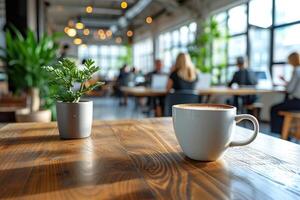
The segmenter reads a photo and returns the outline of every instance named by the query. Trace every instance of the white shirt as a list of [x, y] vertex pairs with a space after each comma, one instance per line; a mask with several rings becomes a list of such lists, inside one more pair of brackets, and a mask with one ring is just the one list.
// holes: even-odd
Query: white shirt
[[296, 98], [300, 99], [300, 66], [299, 66], [294, 69], [292, 77], [290, 81], [287, 85], [286, 89], [291, 98]]

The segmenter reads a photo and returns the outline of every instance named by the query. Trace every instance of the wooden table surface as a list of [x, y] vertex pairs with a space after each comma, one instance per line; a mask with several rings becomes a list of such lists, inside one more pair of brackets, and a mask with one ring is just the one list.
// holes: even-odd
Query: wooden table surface
[[[215, 162], [199, 162], [191, 160], [184, 156], [178, 144], [173, 131], [171, 118], [157, 118], [155, 119], [108, 121], [95, 121], [93, 125], [92, 137], [86, 139], [76, 140], [59, 140], [56, 123], [45, 123], [9, 124], [0, 129], [0, 198], [21, 199], [149, 199], [276, 199], [284, 200], [300, 198], [300, 146], [295, 144], [265, 135], [259, 134], [255, 142], [248, 146], [228, 149], [222, 158]], [[247, 137], [250, 131], [239, 127], [235, 135], [236, 138]]]
[[[226, 87], [210, 87], [212, 88], [202, 89], [198, 89], [199, 95], [257, 95], [261, 94], [280, 93], [284, 93], [285, 91], [284, 89], [280, 88], [266, 89], [246, 88], [242, 88], [234, 89]], [[153, 89], [145, 87], [122, 87], [121, 89], [126, 95], [138, 97], [149, 97], [162, 96], [166, 96], [167, 93], [166, 90]]]

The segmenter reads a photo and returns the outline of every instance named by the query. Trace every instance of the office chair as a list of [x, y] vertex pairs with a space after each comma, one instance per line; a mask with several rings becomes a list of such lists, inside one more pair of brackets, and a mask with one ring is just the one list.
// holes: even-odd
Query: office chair
[[178, 91], [172, 92], [168, 94], [167, 95], [165, 99], [164, 114], [164, 116], [172, 116], [172, 106], [178, 104], [195, 103], [199, 103], [201, 102], [201, 98], [196, 91], [190, 90], [180, 90], [182, 91]]

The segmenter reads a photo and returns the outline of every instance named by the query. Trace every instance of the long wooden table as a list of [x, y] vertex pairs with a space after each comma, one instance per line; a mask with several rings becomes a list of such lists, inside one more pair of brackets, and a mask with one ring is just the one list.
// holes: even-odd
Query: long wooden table
[[[59, 140], [56, 123], [38, 123], [10, 124], [0, 129], [0, 198], [23, 199], [163, 199], [300, 199], [300, 146], [295, 144], [262, 134], [251, 145], [243, 147], [230, 148], [221, 159], [215, 162], [199, 162], [191, 160], [184, 156], [178, 144], [173, 131], [171, 118], [158, 118], [156, 119], [109, 121], [95, 121], [93, 125], [92, 134], [90, 138], [78, 140]], [[234, 138], [240, 138], [249, 136], [249, 130], [242, 128], [238, 128]]]
[[[202, 89], [198, 89], [199, 95], [203, 95], [207, 96], [212, 95], [240, 95], [238, 96], [245, 95], [258, 95], [263, 94], [280, 93], [284, 93], [285, 91], [284, 89], [280, 88], [265, 89], [251, 88], [242, 88], [234, 89], [226, 87], [210, 87], [212, 88]], [[143, 97], [155, 97], [164, 96], [168, 95], [166, 90], [153, 89], [145, 87], [122, 87], [121, 90], [124, 94], [128, 96]]]

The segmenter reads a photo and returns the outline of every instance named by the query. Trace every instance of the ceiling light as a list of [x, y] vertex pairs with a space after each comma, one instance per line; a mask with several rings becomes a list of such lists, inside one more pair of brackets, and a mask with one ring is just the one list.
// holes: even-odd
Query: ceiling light
[[133, 31], [129, 30], [127, 32], [127, 36], [130, 37], [134, 36], [133, 35]]
[[74, 27], [74, 21], [73, 20], [69, 20], [68, 23], [69, 28], [70, 27]]
[[90, 32], [89, 29], [85, 28], [83, 31], [83, 34], [87, 36], [87, 34], [88, 36]]
[[87, 48], [87, 45], [85, 44], [81, 44], [80, 47], [85, 48]]
[[92, 13], [93, 11], [93, 7], [90, 5], [86, 7], [86, 13]]
[[81, 22], [77, 22], [75, 25], [76, 29], [83, 29], [84, 28], [84, 24]]
[[152, 17], [148, 16], [145, 21], [147, 22], [145, 23], [151, 24], [153, 20]]
[[120, 37], [116, 37], [115, 42], [118, 44], [122, 43], [122, 38]]
[[113, 36], [112, 35], [112, 31], [111, 30], [107, 30], [106, 32], [106, 36], [109, 37]]
[[70, 27], [65, 27], [64, 30], [65, 33], [68, 34], [69, 28]]
[[78, 45], [82, 44], [82, 39], [79, 38], [75, 38], [73, 41], [74, 44]]
[[69, 28], [67, 32], [68, 36], [72, 37], [76, 36], [77, 32], [76, 29], [72, 28]]
[[98, 32], [99, 37], [101, 34], [104, 34], [104, 30], [103, 29], [99, 29]]
[[106, 35], [103, 33], [104, 34], [100, 34], [99, 36], [101, 40], [105, 40], [106, 39]]
[[128, 6], [127, 2], [126, 1], [122, 1], [121, 3], [121, 7], [122, 9], [126, 9]]

